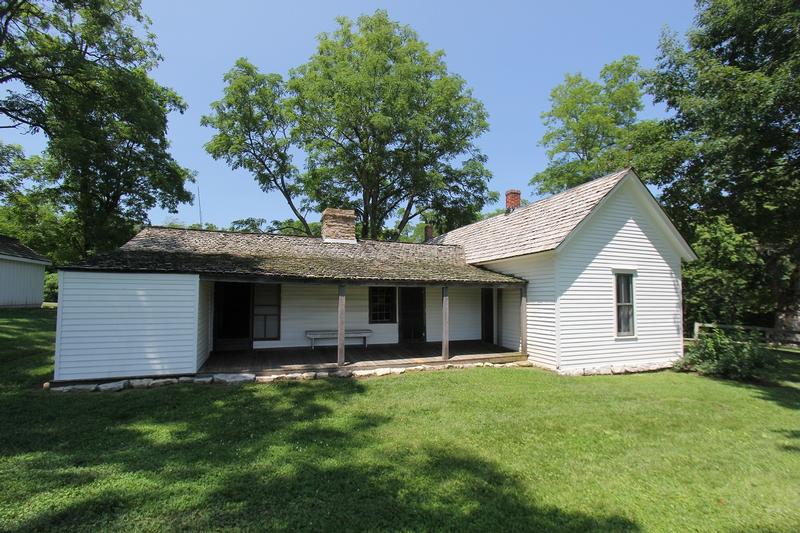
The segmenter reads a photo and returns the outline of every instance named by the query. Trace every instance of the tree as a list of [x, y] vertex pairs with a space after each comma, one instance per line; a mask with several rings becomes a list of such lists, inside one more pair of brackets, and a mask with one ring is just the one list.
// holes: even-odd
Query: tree
[[738, 233], [725, 216], [716, 216], [695, 226], [694, 232], [696, 237], [692, 247], [700, 259], [684, 267], [685, 317], [688, 323], [717, 321], [728, 324], [738, 324], [744, 317], [762, 312], [769, 304], [767, 296], [763, 290], [763, 262], [758, 252], [758, 244], [751, 233]]
[[179, 203], [192, 201], [192, 194], [185, 189], [186, 182], [193, 179], [191, 172], [179, 165], [169, 153], [169, 143], [166, 137], [168, 112], [185, 109], [181, 99], [172, 91], [157, 84], [141, 70], [97, 80], [91, 90], [58, 100], [47, 107], [48, 125], [51, 135], [45, 155], [34, 165], [30, 176], [38, 190], [78, 220], [81, 257], [116, 248], [134, 234], [136, 226], [148, 221], [147, 211], [158, 205], [174, 213]]
[[148, 70], [158, 59], [153, 36], [147, 32], [143, 38], [134, 26], [139, 26], [146, 31], [149, 21], [141, 12], [139, 0], [5, 0], [0, 6], [0, 85], [6, 92], [0, 100], [0, 113], [8, 122], [0, 127], [9, 128], [24, 126], [50, 134], [45, 108], [63, 97], [73, 97], [77, 94], [85, 94], [100, 76], [110, 71], [121, 72], [139, 68]]
[[34, 130], [43, 130], [49, 139], [45, 153], [21, 166], [24, 180], [3, 180], [6, 189], [25, 187], [10, 198], [23, 213], [27, 199], [41, 199], [74, 221], [80, 258], [117, 247], [132, 235], [136, 225], [147, 221], [147, 211], [157, 205], [174, 212], [178, 204], [193, 199], [184, 184], [193, 177], [171, 157], [166, 135], [168, 112], [185, 110], [185, 103], [171, 90], [154, 82], [147, 74], [159, 61], [152, 34], [139, 37], [139, 29], [147, 30], [148, 20], [141, 13], [138, 0], [56, 0], [52, 2], [13, 0], [0, 6], [0, 51], [0, 84], [5, 84], [6, 94], [0, 101], [0, 113], [11, 122], [4, 127], [25, 125]]
[[[407, 224], [429, 211], [436, 213], [436, 223], [445, 228], [476, 219], [489, 195], [485, 157], [475, 145], [476, 138], [488, 128], [485, 110], [460, 77], [448, 72], [441, 52], [430, 52], [413, 30], [390, 20], [384, 10], [359, 18], [354, 22], [342, 17], [334, 34], [321, 34], [317, 51], [307, 63], [291, 71], [286, 82], [277, 74], [260, 75], [253, 66], [241, 59], [227, 77], [225, 94], [202, 121], [218, 131], [206, 147], [214, 157], [225, 159], [231, 166], [250, 169], [265, 190], [280, 190], [306, 234], [313, 233], [304, 216], [308, 208], [320, 211], [326, 207], [352, 208], [356, 211], [362, 238], [399, 238]], [[293, 150], [306, 156], [305, 167], [301, 173], [290, 162]]]
[[539, 143], [547, 149], [548, 167], [534, 176], [530, 182], [538, 194], [555, 193], [631, 164], [632, 158], [627, 147], [632, 136], [638, 113], [642, 108], [641, 91], [638, 76], [638, 58], [634, 56], [626, 56], [603, 67], [599, 81], [592, 81], [579, 74], [567, 74], [564, 83], [555, 87], [550, 93], [551, 109], [541, 114], [546, 131]]
[[685, 45], [673, 35], [663, 35], [656, 69], [644, 76], [649, 91], [673, 113], [664, 123], [670, 137], [663, 144], [681, 143], [683, 147], [674, 151], [685, 155], [664, 166], [657, 182], [664, 190], [663, 201], [678, 223], [691, 232], [693, 223], [681, 221], [683, 214], [694, 212], [708, 218], [725, 215], [736, 233], [752, 235], [767, 281], [760, 288], [770, 296], [777, 325], [800, 329], [800, 190], [800, 87], [800, 11], [793, 0], [768, 0], [756, 3], [740, 0], [700, 0], [695, 28], [689, 33]]
[[222, 99], [211, 104], [212, 113], [202, 117], [200, 124], [214, 128], [217, 132], [205, 146], [209, 154], [216, 159], [223, 159], [234, 169], [243, 168], [251, 172], [264, 192], [276, 190], [281, 193], [305, 233], [311, 235], [311, 229], [305, 217], [305, 210], [296, 201], [303, 193], [297, 168], [293, 165], [291, 151], [293, 141], [292, 136], [296, 123], [287, 100], [287, 90], [281, 76], [277, 74], [262, 74], [244, 58], [240, 58], [233, 69], [224, 76], [226, 85]]

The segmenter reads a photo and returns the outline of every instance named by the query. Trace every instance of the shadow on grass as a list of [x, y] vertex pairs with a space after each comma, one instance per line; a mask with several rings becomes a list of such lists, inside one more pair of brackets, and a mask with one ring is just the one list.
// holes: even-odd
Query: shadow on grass
[[0, 371], [2, 375], [0, 382], [0, 388], [15, 387], [25, 387], [32, 388], [40, 386], [52, 377], [52, 369], [55, 331], [56, 309], [0, 309]]
[[625, 517], [569, 512], [537, 503], [538, 498], [515, 475], [453, 443], [430, 443], [411, 428], [403, 439], [394, 432], [386, 406], [375, 407], [358, 400], [368, 385], [352, 380], [321, 380], [310, 382], [241, 387], [193, 386], [127, 391], [113, 395], [79, 394], [63, 396], [25, 389], [0, 394], [0, 421], [15, 430], [0, 442], [0, 464], [16, 473], [0, 490], [0, 529], [12, 531], [67, 528], [138, 529], [206, 529], [225, 528], [287, 530], [482, 530], [637, 531], [639, 526]]

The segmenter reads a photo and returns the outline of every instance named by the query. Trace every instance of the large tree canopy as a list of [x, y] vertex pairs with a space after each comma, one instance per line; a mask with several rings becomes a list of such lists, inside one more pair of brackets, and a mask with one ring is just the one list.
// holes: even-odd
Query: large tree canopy
[[152, 35], [138, 36], [134, 25], [147, 26], [148, 20], [141, 12], [139, 0], [6, 0], [0, 4], [0, 85], [4, 92], [0, 100], [0, 114], [7, 120], [0, 127], [15, 127], [23, 125], [50, 133], [46, 106], [63, 97], [74, 97], [76, 93], [85, 93], [99, 78], [111, 72], [124, 72], [134, 68], [150, 68], [158, 59]]
[[600, 81], [593, 81], [580, 74], [567, 74], [563, 83], [555, 87], [550, 94], [551, 109], [541, 115], [546, 130], [539, 144], [546, 148], [549, 161], [548, 167], [534, 176], [531, 181], [537, 193], [556, 193], [632, 163], [628, 146], [638, 113], [642, 108], [642, 98], [638, 75], [638, 57], [626, 56], [621, 59], [604, 66], [600, 73]]
[[[147, 211], [157, 205], [172, 211], [192, 198], [184, 184], [193, 177], [171, 157], [167, 135], [167, 116], [172, 111], [182, 112], [186, 106], [174, 92], [154, 82], [147, 74], [160, 60], [138, 0], [12, 0], [0, 5], [0, 84], [4, 90], [0, 110], [7, 122], [2, 127], [25, 127], [45, 133], [49, 142], [44, 153], [23, 163], [20, 151], [12, 147], [1, 147], [0, 170], [6, 173], [0, 187], [9, 204], [3, 212], [6, 226], [37, 216], [41, 205], [52, 207], [53, 216], [70, 221], [62, 227], [73, 232], [57, 240], [70, 251], [40, 248], [54, 257], [67, 257], [71, 260], [114, 248], [132, 236], [136, 224], [147, 222]], [[26, 228], [19, 228], [14, 234], [28, 235]]]
[[[321, 34], [317, 51], [308, 62], [291, 71], [286, 82], [277, 74], [263, 75], [242, 59], [226, 77], [227, 86], [222, 99], [212, 105], [212, 113], [203, 120], [218, 131], [206, 147], [211, 155], [252, 171], [264, 190], [280, 190], [306, 233], [312, 232], [304, 217], [308, 209], [321, 210], [328, 206], [353, 208], [357, 213], [361, 236], [399, 238], [408, 222], [423, 216], [443, 230], [474, 220], [490, 197], [485, 157], [475, 145], [476, 138], [488, 128], [486, 111], [472, 95], [462, 78], [447, 71], [442, 52], [430, 52], [413, 30], [390, 20], [384, 10], [353, 20], [338, 18], [339, 28], [331, 34]], [[304, 154], [306, 166], [301, 172], [292, 164], [292, 153]]]
[[689, 33], [686, 45], [670, 34], [663, 37], [657, 69], [645, 75], [648, 90], [674, 114], [664, 123], [670, 137], [662, 140], [662, 146], [672, 150], [677, 143], [685, 157], [665, 162], [655, 181], [664, 189], [663, 201], [686, 233], [693, 233], [694, 220], [687, 213], [707, 219], [724, 215], [737, 233], [750, 235], [755, 241], [769, 281], [763, 289], [770, 293], [777, 316], [796, 321], [800, 299], [800, 123], [800, 13], [794, 0], [768, 0], [756, 3], [743, 0], [701, 0], [695, 28]]

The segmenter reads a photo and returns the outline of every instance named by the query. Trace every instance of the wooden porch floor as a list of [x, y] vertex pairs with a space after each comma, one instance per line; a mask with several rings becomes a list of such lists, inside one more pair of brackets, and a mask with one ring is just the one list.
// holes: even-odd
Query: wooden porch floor
[[[508, 362], [526, 359], [524, 355], [519, 352], [492, 344], [479, 341], [450, 341], [450, 360], [441, 361], [441, 344], [437, 342], [406, 344], [374, 345], [365, 349], [357, 345], [348, 345], [346, 351], [346, 367], [350, 369], [361, 369], [392, 366], [392, 367], [413, 366], [422, 364], [435, 365], [450, 363], [483, 362]], [[321, 346], [313, 350], [304, 347], [238, 351], [234, 352], [213, 352], [198, 374], [241, 372], [261, 374], [289, 371], [335, 369], [337, 356], [336, 346]]]

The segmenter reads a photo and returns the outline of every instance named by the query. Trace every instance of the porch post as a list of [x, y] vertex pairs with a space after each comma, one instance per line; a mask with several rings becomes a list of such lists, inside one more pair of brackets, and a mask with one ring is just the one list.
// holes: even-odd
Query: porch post
[[520, 290], [520, 352], [527, 354], [527, 286], [523, 286]]
[[443, 285], [442, 290], [442, 359], [445, 361], [449, 359], [449, 302], [448, 287]]
[[337, 335], [337, 362], [338, 366], [343, 366], [345, 363], [345, 310], [346, 308], [345, 285], [338, 285], [338, 312]]

